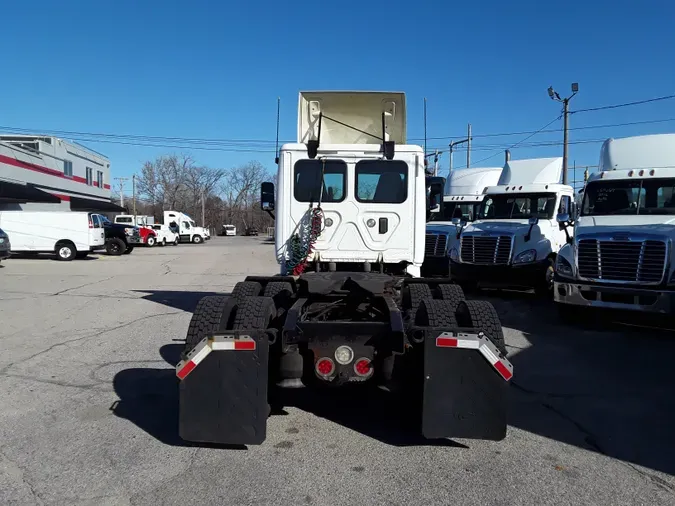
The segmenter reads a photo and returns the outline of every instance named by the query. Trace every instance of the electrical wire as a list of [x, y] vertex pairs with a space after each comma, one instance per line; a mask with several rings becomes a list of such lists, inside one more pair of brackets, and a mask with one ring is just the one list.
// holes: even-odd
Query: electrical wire
[[619, 104], [604, 106], [596, 107], [592, 108], [580, 109], [574, 111], [570, 111], [571, 114], [582, 112], [587, 112], [605, 110], [625, 107], [667, 100], [675, 98], [675, 95], [669, 95], [667, 96], [657, 97], [655, 98], [637, 101]]

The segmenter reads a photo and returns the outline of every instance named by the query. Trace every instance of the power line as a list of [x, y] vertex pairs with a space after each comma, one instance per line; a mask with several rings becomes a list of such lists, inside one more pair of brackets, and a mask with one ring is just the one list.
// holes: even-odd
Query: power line
[[[505, 149], [512, 149], [516, 147], [520, 144], [524, 142], [535, 135], [541, 132], [552, 124], [560, 119], [562, 115], [558, 115], [558, 116], [538, 130], [533, 132], [529, 135], [507, 148]], [[473, 164], [475, 166], [496, 156], [502, 152], [501, 150], [489, 156], [482, 159], [478, 161]]]
[[612, 109], [643, 104], [660, 101], [671, 99], [675, 98], [675, 94], [666, 96], [649, 99], [631, 102], [625, 103], [606, 106], [602, 106], [593, 108], [580, 109], [575, 111], [571, 111], [571, 113], [586, 112], [596, 111], [603, 110]]

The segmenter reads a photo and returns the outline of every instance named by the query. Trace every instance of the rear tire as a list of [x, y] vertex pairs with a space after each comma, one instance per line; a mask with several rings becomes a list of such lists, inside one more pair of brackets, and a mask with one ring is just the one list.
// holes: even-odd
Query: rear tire
[[486, 301], [461, 301], [457, 307], [455, 314], [459, 327], [469, 327], [484, 333], [487, 338], [495, 345], [502, 354], [506, 357], [507, 353], [503, 331], [499, 317], [496, 310], [492, 304]]
[[450, 301], [443, 300], [425, 299], [420, 304], [415, 316], [415, 326], [421, 326], [434, 327], [453, 328], [458, 326], [455, 314], [456, 306]]
[[109, 255], [116, 256], [122, 255], [126, 251], [127, 247], [125, 242], [119, 238], [110, 238], [106, 243], [105, 248], [106, 246], [106, 251]]
[[410, 318], [415, 318], [415, 316], [422, 300], [429, 299], [433, 299], [433, 295], [428, 285], [420, 283], [411, 283], [406, 285], [403, 290], [403, 308], [410, 310]]
[[231, 293], [231, 297], [235, 299], [238, 303], [242, 301], [245, 297], [255, 296], [259, 296], [262, 291], [262, 286], [259, 282], [246, 281], [238, 282], [234, 287]]
[[77, 251], [75, 246], [72, 242], [68, 241], [61, 241], [56, 244], [55, 249], [55, 253], [58, 260], [63, 261], [72, 261], [77, 255]]
[[457, 307], [460, 302], [465, 300], [465, 295], [460, 285], [454, 284], [439, 284], [437, 290], [440, 299], [449, 302], [453, 307], [453, 315]]
[[236, 313], [232, 325], [232, 330], [258, 330], [267, 329], [275, 315], [276, 311], [273, 299], [269, 297], [250, 296], [242, 298], [238, 303]]
[[183, 354], [185, 354], [192, 350], [201, 340], [208, 335], [219, 330], [221, 322], [225, 317], [229, 320], [230, 314], [224, 315], [225, 308], [228, 297], [224, 296], [206, 296], [201, 299], [194, 310], [188, 329], [186, 339], [186, 343]]

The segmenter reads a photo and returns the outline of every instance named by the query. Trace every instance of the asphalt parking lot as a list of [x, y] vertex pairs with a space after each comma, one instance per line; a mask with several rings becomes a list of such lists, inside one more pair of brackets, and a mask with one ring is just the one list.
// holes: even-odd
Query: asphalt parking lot
[[675, 395], [675, 333], [618, 326], [599, 320], [593, 330], [562, 325], [551, 305], [526, 294], [486, 292], [500, 313], [515, 370], [512, 388], [509, 434], [503, 442], [462, 441], [428, 442], [402, 432], [377, 402], [354, 400], [353, 405], [302, 401], [269, 420], [267, 442], [241, 450], [193, 447], [180, 441], [177, 432], [177, 395], [174, 368], [193, 308], [201, 296], [226, 292], [247, 274], [275, 273], [272, 246], [260, 238], [214, 238], [206, 244], [136, 250], [130, 255], [60, 262], [49, 259], [11, 259], [1, 264], [0, 326], [0, 504], [94, 505], [159, 504], [270, 504], [329, 505], [346, 504], [393, 505], [432, 504], [501, 505], [675, 504]]

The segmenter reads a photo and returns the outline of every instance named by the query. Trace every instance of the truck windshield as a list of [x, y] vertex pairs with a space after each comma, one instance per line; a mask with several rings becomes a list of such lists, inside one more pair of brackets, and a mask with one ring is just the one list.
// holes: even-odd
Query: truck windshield
[[479, 211], [480, 203], [469, 203], [447, 202], [443, 202], [440, 212], [432, 213], [429, 220], [431, 222], [448, 222], [455, 218], [463, 218], [469, 221], [472, 221]]
[[620, 215], [635, 215], [639, 214], [662, 215], [670, 215], [675, 214], [675, 178], [650, 178], [648, 179], [624, 180], [614, 180], [594, 181], [588, 184], [585, 188], [581, 216]]
[[555, 211], [556, 197], [556, 193], [522, 193], [518, 194], [495, 194], [487, 195], [482, 204], [479, 212], [478, 219], [528, 219], [532, 217], [537, 217], [543, 219], [552, 219]]

